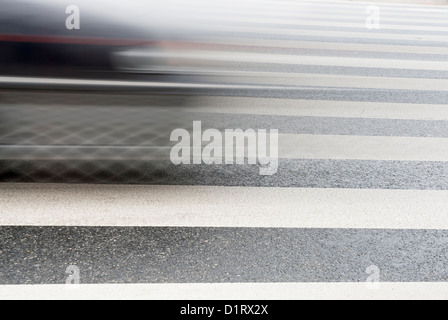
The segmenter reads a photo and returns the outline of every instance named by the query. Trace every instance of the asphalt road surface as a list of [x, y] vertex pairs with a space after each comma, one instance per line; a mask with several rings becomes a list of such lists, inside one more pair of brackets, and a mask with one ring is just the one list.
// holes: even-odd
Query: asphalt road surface
[[[235, 47], [227, 53], [208, 53], [226, 61], [212, 81], [200, 80], [176, 91], [179, 97], [194, 87], [193, 98], [180, 111], [182, 121], [202, 120], [204, 128], [278, 129], [280, 133], [279, 168], [277, 175], [262, 177], [255, 165], [202, 165], [176, 166], [166, 160], [110, 162], [8, 160], [0, 162], [0, 298], [219, 298], [223, 299], [372, 298], [448, 298], [448, 108], [448, 11], [445, 7], [381, 4], [381, 29], [366, 29], [366, 4], [358, 3], [309, 1], [307, 12], [281, 11], [275, 2], [263, 2], [263, 6], [272, 6], [272, 16], [240, 16], [222, 24], [222, 42]], [[76, 107], [100, 100], [92, 94], [56, 93], [22, 95], [17, 103], [11, 93], [4, 92], [0, 101], [0, 111], [22, 112], [23, 119], [39, 113], [40, 108], [56, 112], [63, 100]], [[105, 105], [125, 106], [137, 112], [151, 100], [152, 105], [164, 96], [110, 94], [103, 100]], [[84, 141], [83, 133], [74, 126], [34, 137], [33, 143], [43, 143], [69, 131], [74, 133], [65, 141]], [[72, 266], [79, 270], [80, 286], [73, 290], [66, 284]], [[83, 118], [95, 116], [89, 108], [80, 111]], [[376, 287], [369, 286], [372, 280], [380, 281]], [[8, 83], [12, 78], [1, 78], [0, 83]], [[115, 132], [108, 131], [102, 136], [113, 136]]]

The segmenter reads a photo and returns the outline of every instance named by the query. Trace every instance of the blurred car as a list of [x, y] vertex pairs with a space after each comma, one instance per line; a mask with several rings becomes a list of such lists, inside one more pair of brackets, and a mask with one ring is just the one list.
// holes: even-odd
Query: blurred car
[[[6, 172], [19, 161], [44, 161], [38, 165], [47, 166], [50, 173], [57, 175], [52, 161], [65, 161], [71, 165], [76, 161], [93, 161], [97, 164], [104, 164], [104, 160], [124, 161], [160, 158], [165, 159], [171, 129], [184, 125], [185, 119], [173, 106], [182, 106], [188, 97], [186, 93], [178, 94], [171, 88], [161, 92], [160, 87], [139, 86], [140, 82], [151, 80], [168, 69], [163, 52], [165, 43], [173, 43], [161, 21], [170, 15], [160, 13], [165, 10], [158, 0], [147, 1], [144, 11], [133, 3], [118, 4], [100, 0], [0, 0], [0, 167]], [[67, 28], [67, 21], [71, 15], [70, 7], [75, 4], [80, 8], [80, 28]], [[126, 82], [113, 80], [128, 79], [134, 75], [138, 78], [127, 82], [135, 85], [140, 94], [135, 94], [130, 86], [117, 87], [116, 83]], [[165, 79], [168, 84], [177, 77], [173, 72]]]
[[[109, 76], [122, 70], [136, 68], [134, 62], [128, 59], [120, 59], [118, 54], [136, 49], [143, 50], [160, 50], [160, 38], [146, 25], [142, 25], [132, 20], [132, 15], [122, 11], [122, 17], [113, 15], [113, 9], [106, 7], [102, 10], [101, 3], [90, 2], [82, 2], [81, 11], [79, 15], [80, 27], [75, 29], [67, 27], [67, 19], [71, 19], [70, 2], [45, 0], [2, 0], [0, 8], [0, 75], [55, 76], [78, 76], [99, 77], [105, 75]], [[163, 63], [160, 54], [157, 60], [153, 59], [155, 69], [160, 70]], [[151, 68], [146, 65], [145, 70], [150, 73]]]

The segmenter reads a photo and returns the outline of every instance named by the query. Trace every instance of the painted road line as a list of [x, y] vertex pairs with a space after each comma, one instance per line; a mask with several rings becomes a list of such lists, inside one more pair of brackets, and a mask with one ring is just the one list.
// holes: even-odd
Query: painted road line
[[280, 158], [291, 159], [323, 159], [346, 160], [364, 160], [387, 161], [448, 161], [448, 138], [396, 137], [366, 136], [334, 135], [287, 134], [280, 134], [279, 139], [279, 154]]
[[410, 104], [366, 102], [340, 101], [308, 100], [275, 99], [232, 97], [200, 97], [190, 102], [188, 109], [183, 109], [192, 112], [236, 114], [286, 116], [359, 118], [376, 119], [388, 119], [442, 121], [448, 121], [448, 105]]
[[447, 36], [441, 35], [421, 35], [390, 33], [385, 34], [379, 33], [355, 32], [341, 32], [343, 31], [334, 32], [326, 30], [321, 31], [317, 30], [286, 29], [261, 27], [249, 27], [221, 26], [217, 27], [211, 26], [208, 31], [228, 32], [235, 33], [252, 33], [259, 34], [282, 35], [294, 36], [317, 37], [337, 37], [351, 39], [367, 39], [388, 40], [411, 41], [419, 42], [423, 41], [440, 42], [445, 43]]
[[445, 212], [448, 205], [448, 191], [420, 190], [333, 189], [233, 187], [183, 186], [68, 185], [36, 184], [0, 184], [2, 207], [0, 217], [0, 226], [98, 226], [117, 227], [144, 226], [167, 227], [237, 227], [260, 228], [304, 228], [417, 229], [448, 230], [448, 217]]
[[332, 50], [355, 51], [393, 53], [437, 54], [448, 54], [448, 48], [440, 47], [412, 46], [378, 44], [351, 43], [331, 42], [305, 41], [292, 41], [286, 40], [262, 39], [264, 40], [248, 38], [225, 38], [219, 41], [211, 41], [207, 43], [215, 44], [251, 46], [257, 46], [271, 48], [305, 49], [320, 50]]
[[235, 72], [234, 74], [227, 76], [223, 73], [216, 81], [223, 81], [223, 88], [225, 89], [228, 82], [240, 83], [242, 87], [252, 84], [264, 85], [270, 87], [284, 85], [282, 86], [311, 87], [325, 87], [350, 90], [355, 88], [368, 89], [403, 90], [445, 91], [448, 91], [448, 80], [444, 79], [427, 79], [405, 78], [381, 77], [350, 76], [342, 75], [315, 74], [299, 73], [280, 73], [258, 72]]
[[241, 283], [225, 284], [221, 283], [199, 284], [100, 284], [78, 285], [32, 285], [0, 286], [0, 298], [6, 300], [34, 300], [38, 299], [51, 300], [96, 300], [118, 300], [122, 299], [143, 300], [287, 300], [361, 300], [365, 299], [386, 300], [393, 299], [416, 300], [445, 300], [448, 296], [448, 283], [428, 283], [420, 282], [418, 283], [381, 283], [377, 284], [357, 283]]
[[[281, 19], [250, 17], [233, 17], [213, 16], [209, 16], [205, 18], [210, 21], [234, 22], [253, 23], [269, 25], [271, 24], [276, 25], [291, 25], [304, 27], [311, 26], [325, 27], [344, 28], [362, 29], [363, 31], [372, 32], [368, 29], [366, 29], [366, 21], [361, 19], [357, 22], [325, 21], [309, 21], [297, 19]], [[381, 30], [396, 30], [421, 31], [448, 32], [448, 26], [440, 27], [442, 26], [419, 26], [418, 24], [410, 25], [390, 24], [381, 24]]]
[[[407, 69], [414, 70], [425, 70], [448, 71], [448, 62], [440, 61], [426, 61], [423, 65], [421, 61], [413, 60], [381, 59], [341, 57], [288, 55], [273, 54], [214, 51], [184, 51], [182, 52], [173, 52], [163, 53], [160, 58], [176, 59], [180, 61], [185, 61], [185, 65], [190, 61], [213, 61], [236, 62], [261, 63], [279, 64], [300, 65], [333, 66], [367, 68]], [[159, 58], [158, 57], [144, 51], [139, 53], [132, 53], [132, 57], [147, 58]]]
[[[278, 154], [279, 158], [288, 159], [335, 160], [407, 161], [429, 161], [448, 162], [448, 138], [416, 137], [372, 136], [299, 134], [279, 134]], [[30, 159], [39, 160], [53, 159], [92, 160], [96, 159], [137, 160], [147, 160], [168, 159], [171, 149], [167, 147], [163, 148], [152, 148], [129, 146], [112, 147], [106, 146], [53, 146], [0, 146], [2, 153], [2, 159]], [[243, 147], [238, 146], [238, 150], [242, 150], [247, 155], [247, 139]], [[226, 155], [225, 145], [221, 154]], [[208, 143], [200, 142], [202, 147]], [[192, 155], [194, 146], [190, 151]]]
[[[289, 99], [276, 99], [222, 96], [202, 96], [198, 97], [191, 97], [182, 108], [182, 112], [201, 113], [248, 115], [259, 115], [305, 117], [322, 117], [380, 119], [411, 120], [440, 121], [448, 121], [448, 105], [399, 103], [387, 103], [360, 101], [340, 101]], [[16, 109], [26, 110], [32, 106], [24, 103], [25, 104], [16, 105]], [[114, 106], [105, 107], [104, 111], [111, 110], [111, 108], [123, 108], [123, 106]], [[76, 101], [76, 97], [68, 94], [66, 99], [72, 101]], [[49, 99], [46, 106], [55, 104], [54, 100]], [[55, 95], [53, 99], [61, 101], [63, 97]], [[163, 96], [159, 96], [153, 95], [153, 99], [159, 98], [163, 101]], [[100, 96], [97, 99], [105, 99], [108, 97]], [[130, 110], [134, 111], [133, 107], [126, 107]], [[41, 96], [38, 95], [35, 97], [40, 100]], [[155, 105], [160, 102], [156, 100]]]
[[[403, 78], [349, 76], [310, 74], [272, 73], [262, 72], [221, 72], [214, 83], [177, 83], [126, 81], [118, 81], [75, 79], [37, 78], [7, 77], [0, 77], [0, 86], [8, 88], [23, 87], [33, 87], [52, 88], [56, 87], [67, 88], [74, 88], [90, 90], [122, 90], [173, 89], [226, 90], [297, 90], [304, 88], [311, 90], [322, 90], [318, 87], [328, 87], [340, 90], [353, 90], [354, 88], [369, 89], [406, 90], [448, 91], [448, 80], [442, 79], [425, 79]], [[228, 84], [233, 82], [238, 84]]]
[[[258, 2], [255, 4], [249, 4], [245, 2], [232, 5], [228, 3], [224, 6], [220, 6], [216, 3], [213, 8], [209, 7], [197, 7], [195, 11], [196, 22], [200, 22], [204, 16], [216, 16], [216, 21], [221, 17], [227, 17], [233, 14], [240, 16], [253, 17], [286, 17], [291, 18], [310, 17], [328, 20], [335, 19], [354, 20], [366, 20], [370, 13], [366, 11], [370, 4], [359, 7], [330, 7], [326, 4], [322, 6], [316, 6], [315, 4], [307, 5], [300, 4], [300, 7], [289, 6], [284, 3], [279, 3], [275, 6], [264, 6]], [[446, 23], [446, 18], [447, 12], [432, 12], [405, 10], [404, 9], [392, 10], [379, 6], [381, 13], [381, 21], [409, 22], [420, 23], [430, 23], [428, 22]]]
[[[320, 20], [329, 22], [334, 21], [339, 21], [344, 20], [345, 22], [362, 23], [365, 25], [368, 15], [363, 11], [353, 14], [342, 13], [337, 13], [333, 11], [329, 11], [317, 13], [304, 11], [300, 12], [283, 11], [273, 10], [268, 12], [258, 11], [253, 11], [245, 15], [241, 15], [241, 11], [234, 11], [225, 10], [216, 14], [216, 11], [207, 11], [208, 16], [216, 15], [216, 22], [221, 18], [225, 19], [227, 17], [236, 14], [243, 18], [249, 18], [253, 17], [258, 18], [266, 18], [270, 19], [274, 18], [297, 19], [302, 19], [306, 21]], [[380, 17], [382, 23], [386, 22], [391, 25], [396, 24], [400, 24], [413, 26], [424, 25], [424, 24], [446, 26], [448, 25], [446, 18], [438, 16], [426, 16], [418, 15], [412, 16], [407, 12], [402, 16], [384, 14]]]

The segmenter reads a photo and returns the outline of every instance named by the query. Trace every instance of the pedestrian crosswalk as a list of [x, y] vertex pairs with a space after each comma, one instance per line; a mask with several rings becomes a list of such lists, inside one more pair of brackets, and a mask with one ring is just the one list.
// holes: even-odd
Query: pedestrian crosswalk
[[[206, 69], [209, 82], [184, 84], [199, 91], [182, 111], [207, 127], [219, 129], [279, 129], [279, 170], [277, 175], [260, 178], [255, 167], [244, 165], [210, 166], [204, 165], [176, 166], [162, 159], [156, 166], [133, 159], [132, 168], [112, 167], [116, 174], [105, 184], [44, 184], [52, 178], [40, 178], [27, 163], [25, 177], [13, 179], [2, 171], [0, 189], [0, 298], [46, 298], [255, 299], [395, 299], [448, 299], [448, 217], [446, 213], [448, 194], [448, 47], [448, 7], [379, 3], [381, 29], [366, 29], [367, 3], [325, 0], [311, 1], [286, 1], [246, 0], [199, 7], [203, 22], [214, 21], [197, 37], [206, 50], [187, 52], [192, 57], [214, 63]], [[81, 286], [74, 288], [64, 284], [68, 265], [79, 266]], [[380, 287], [369, 289], [367, 267], [374, 265], [380, 270]], [[57, 183], [80, 173], [66, 173], [59, 167]], [[81, 165], [92, 176], [103, 176], [103, 170]], [[122, 81], [115, 86], [135, 86], [134, 81]], [[89, 81], [96, 85], [109, 85], [111, 81]], [[150, 88], [154, 82], [141, 82], [137, 86]], [[70, 84], [82, 84], [80, 80], [63, 80]], [[9, 82], [12, 78], [0, 77], [0, 82]], [[32, 81], [15, 78], [18, 83]]]

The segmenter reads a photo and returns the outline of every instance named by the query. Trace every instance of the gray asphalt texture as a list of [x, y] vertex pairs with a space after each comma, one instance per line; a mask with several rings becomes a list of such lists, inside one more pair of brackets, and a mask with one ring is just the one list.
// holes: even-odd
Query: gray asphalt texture
[[367, 280], [366, 269], [373, 264], [381, 269], [381, 281], [406, 282], [444, 282], [448, 280], [448, 231], [382, 230], [277, 229], [189, 228], [70, 228], [0, 227], [2, 237], [0, 248], [3, 258], [0, 262], [0, 281], [7, 284], [56, 284], [65, 283], [66, 269], [71, 264], [80, 268], [81, 283], [212, 283], [235, 282], [358, 282]]
[[271, 187], [370, 189], [444, 190], [448, 190], [448, 166], [445, 162], [391, 161], [331, 160], [300, 160], [280, 159], [278, 173], [272, 176], [260, 176], [258, 165], [212, 165], [208, 166], [200, 165], [174, 166], [170, 161], [62, 161], [0, 161], [0, 179], [4, 182], [61, 183], [127, 184], [224, 186]]

